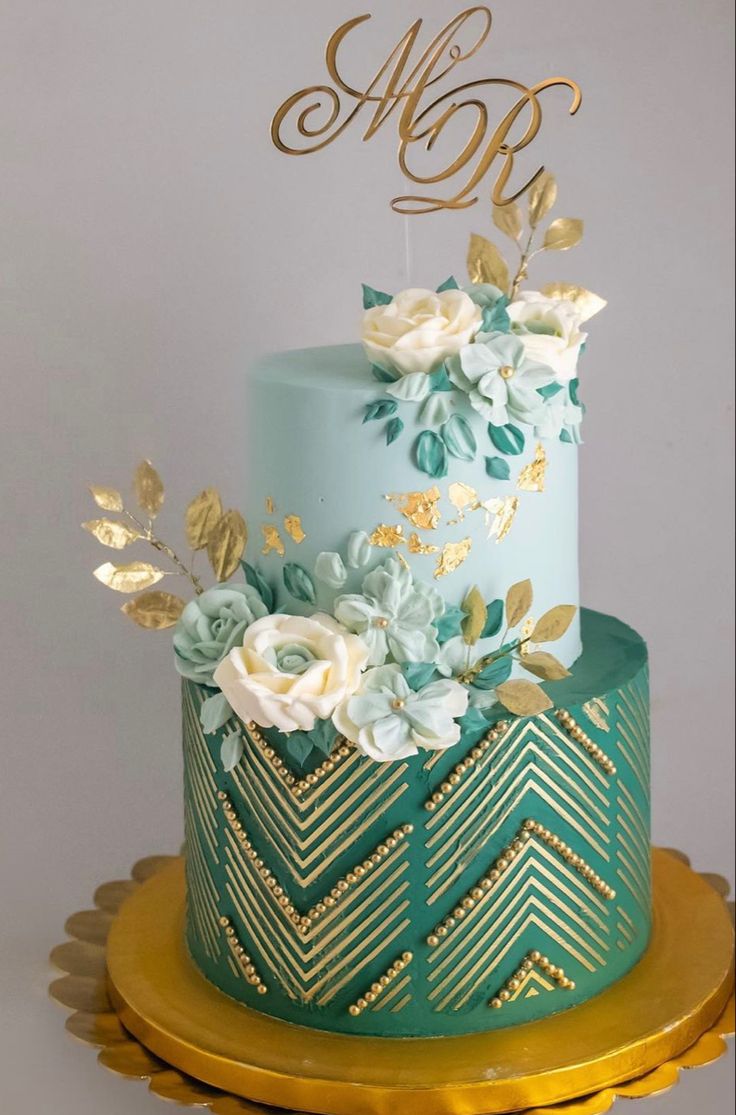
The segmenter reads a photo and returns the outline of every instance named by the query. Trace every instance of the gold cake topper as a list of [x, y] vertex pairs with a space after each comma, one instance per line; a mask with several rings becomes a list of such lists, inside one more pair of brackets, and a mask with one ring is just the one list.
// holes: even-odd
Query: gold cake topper
[[[517, 154], [529, 146], [538, 135], [543, 118], [540, 94], [559, 86], [572, 91], [571, 115], [576, 114], [583, 100], [579, 85], [569, 78], [553, 77], [531, 86], [507, 78], [482, 78], [459, 84], [435, 96], [437, 85], [457, 67], [477, 54], [489, 38], [494, 17], [486, 6], [474, 6], [455, 16], [420, 55], [418, 43], [424, 20], [416, 19], [364, 89], [345, 80], [339, 58], [343, 44], [353, 31], [373, 18], [368, 14], [347, 21], [332, 36], [327, 44], [326, 65], [332, 84], [314, 85], [292, 95], [278, 109], [270, 130], [274, 144], [284, 154], [299, 156], [319, 152], [341, 137], [365, 109], [373, 112], [363, 137], [367, 143], [398, 109], [399, 167], [411, 182], [428, 189], [462, 174], [466, 176], [455, 193], [448, 197], [414, 194], [394, 198], [391, 204], [396, 213], [411, 215], [468, 208], [478, 202], [478, 188], [498, 160], [502, 160], [491, 196], [495, 205], [504, 206], [514, 201], [539, 180], [546, 168], [542, 167], [520, 187], [505, 197]], [[411, 165], [414, 152], [422, 145], [431, 153], [447, 137], [448, 126], [461, 120], [468, 123], [468, 133], [461, 150], [440, 169], [423, 174]], [[483, 94], [493, 88], [515, 91], [519, 97], [494, 128]], [[530, 114], [522, 135], [513, 140], [509, 136], [526, 109]]]

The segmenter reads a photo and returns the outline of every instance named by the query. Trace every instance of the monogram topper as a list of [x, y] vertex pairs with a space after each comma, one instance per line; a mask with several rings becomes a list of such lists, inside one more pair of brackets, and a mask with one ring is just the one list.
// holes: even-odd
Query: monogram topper
[[[571, 115], [577, 113], [582, 101], [581, 88], [571, 79], [553, 76], [530, 87], [512, 79], [484, 78], [457, 85], [441, 94], [436, 87], [460, 65], [478, 53], [490, 36], [493, 19], [490, 9], [477, 5], [454, 17], [416, 60], [423, 20], [419, 18], [401, 39], [365, 89], [356, 88], [341, 75], [340, 50], [349, 35], [372, 18], [369, 14], [348, 21], [334, 33], [327, 46], [326, 65], [332, 84], [311, 86], [287, 98], [272, 121], [272, 140], [282, 153], [299, 156], [317, 153], [338, 139], [361, 114], [372, 114], [363, 137], [368, 142], [398, 110], [399, 165], [406, 178], [429, 193], [396, 197], [391, 204], [394, 212], [411, 215], [468, 208], [477, 203], [479, 186], [495, 167], [498, 171], [491, 195], [495, 206], [509, 205], [537, 182], [546, 168], [542, 167], [518, 189], [511, 181], [516, 155], [529, 146], [539, 133], [543, 119], [540, 95], [559, 86], [572, 92]], [[439, 170], [424, 174], [412, 166], [421, 147], [430, 154], [450, 132], [450, 124], [460, 135], [461, 150]], [[517, 98], [494, 129], [485, 96], [493, 89], [511, 93]], [[450, 186], [451, 196], [434, 196], [433, 188], [454, 178], [461, 184]]]

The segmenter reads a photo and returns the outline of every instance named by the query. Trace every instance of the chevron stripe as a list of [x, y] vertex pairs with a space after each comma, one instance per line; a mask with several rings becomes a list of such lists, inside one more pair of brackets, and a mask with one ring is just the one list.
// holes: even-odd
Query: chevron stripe
[[185, 766], [185, 819], [186, 861], [188, 904], [196, 931], [208, 958], [214, 960], [220, 958], [222, 947], [217, 927], [219, 916], [217, 890], [213, 880], [213, 867], [219, 863], [217, 841], [217, 816], [215, 767], [203, 737], [198, 717], [189, 698], [188, 686], [184, 686], [184, 738], [187, 755]]
[[597, 698], [590, 701], [583, 706], [584, 713], [594, 726], [607, 734], [610, 730], [610, 726], [609, 722], [610, 710], [605, 701], [601, 698]]
[[[651, 862], [649, 821], [626, 782], [621, 780], [616, 802], [618, 808], [617, 819], [619, 830], [616, 840], [617, 877], [643, 915], [648, 917], [651, 907]], [[634, 681], [620, 692], [617, 703], [618, 729], [618, 748], [632, 775], [643, 801], [648, 802], [651, 771], [650, 746], [650, 731], [646, 700], [645, 684]], [[622, 936], [627, 939], [623, 928], [619, 926]]]

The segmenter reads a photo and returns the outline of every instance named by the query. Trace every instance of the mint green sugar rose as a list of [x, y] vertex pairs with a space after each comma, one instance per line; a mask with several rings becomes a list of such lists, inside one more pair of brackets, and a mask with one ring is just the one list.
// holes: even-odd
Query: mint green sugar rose
[[206, 686], [214, 687], [213, 675], [218, 666], [234, 647], [241, 645], [245, 632], [252, 624], [268, 615], [268, 610], [256, 589], [245, 583], [218, 587], [207, 591], [188, 604], [181, 615], [173, 638], [176, 668], [182, 677]]

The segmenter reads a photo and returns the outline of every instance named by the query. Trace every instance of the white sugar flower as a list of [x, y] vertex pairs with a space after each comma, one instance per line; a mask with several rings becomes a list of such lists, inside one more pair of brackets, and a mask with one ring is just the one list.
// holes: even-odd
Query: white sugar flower
[[552, 299], [539, 292], [521, 292], [507, 310], [514, 330], [522, 342], [527, 357], [532, 361], [546, 365], [552, 368], [559, 383], [566, 384], [576, 376], [578, 359], [588, 336], [580, 330], [584, 319], [579, 309], [573, 302], [563, 299]]
[[483, 312], [464, 291], [448, 290], [438, 293], [427, 290], [410, 289], [401, 293], [388, 305], [378, 306], [366, 311], [363, 321], [363, 344], [369, 360], [375, 365], [403, 376], [419, 373], [429, 374], [439, 369], [446, 360], [470, 342], [481, 327]]
[[361, 637], [369, 652], [369, 665], [382, 666], [391, 655], [397, 663], [433, 663], [440, 651], [434, 622], [444, 614], [445, 607], [441, 595], [433, 588], [414, 581], [411, 572], [395, 559], [391, 558], [382, 566], [374, 570], [364, 579], [362, 595], [343, 595], [335, 601], [335, 616], [343, 626]]
[[454, 746], [461, 738], [461, 727], [456, 721], [467, 713], [468, 693], [462, 686], [451, 680], [436, 681], [416, 692], [411, 689], [400, 668], [394, 665], [370, 670], [365, 674], [360, 692], [347, 700], [339, 707], [333, 719], [337, 729], [365, 755], [379, 762], [399, 761], [418, 754], [420, 750], [440, 751]]
[[502, 427], [513, 421], [534, 425], [543, 419], [544, 401], [538, 390], [554, 382], [554, 373], [551, 368], [528, 358], [521, 337], [497, 332], [489, 334], [480, 334], [475, 343], [463, 348], [459, 355], [448, 363], [450, 379], [467, 394], [473, 407], [494, 426]]

